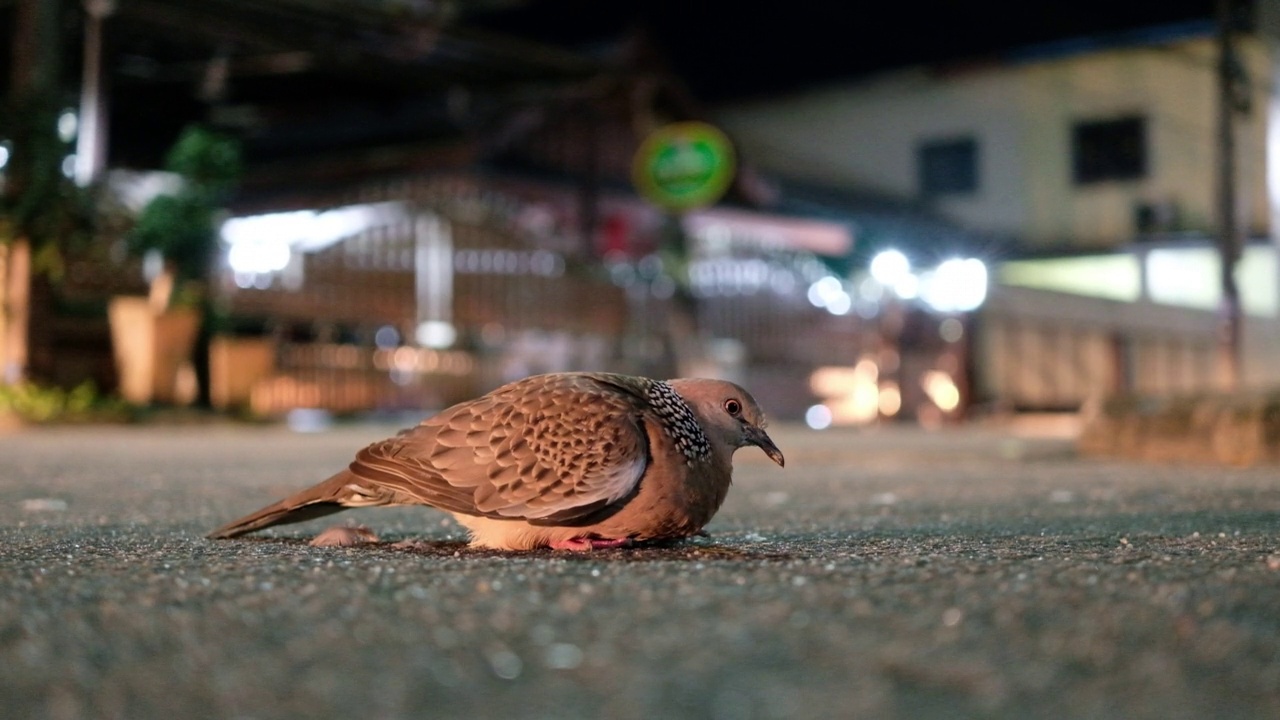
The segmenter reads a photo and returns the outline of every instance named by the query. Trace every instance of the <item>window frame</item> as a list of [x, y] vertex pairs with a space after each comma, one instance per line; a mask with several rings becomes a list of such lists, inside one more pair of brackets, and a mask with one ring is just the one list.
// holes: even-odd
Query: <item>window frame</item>
[[[927, 198], [976, 195], [981, 187], [981, 146], [975, 134], [967, 134], [922, 139], [916, 145], [916, 161], [917, 185], [921, 196]], [[938, 169], [949, 163], [964, 163], [968, 165], [956, 173], [958, 164], [939, 174]]]
[[1147, 178], [1150, 170], [1150, 147], [1147, 116], [1135, 113], [1118, 116], [1073, 121], [1070, 129], [1071, 181], [1074, 186], [1083, 187], [1113, 182], [1131, 182]]

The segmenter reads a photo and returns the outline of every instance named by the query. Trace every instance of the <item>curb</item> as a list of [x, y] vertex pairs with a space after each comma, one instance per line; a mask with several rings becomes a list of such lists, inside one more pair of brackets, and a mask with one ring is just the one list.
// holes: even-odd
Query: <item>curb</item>
[[1171, 397], [1118, 396], [1108, 399], [1093, 411], [1086, 411], [1077, 447], [1082, 455], [1125, 458], [1154, 462], [1187, 462], [1247, 466], [1280, 463], [1280, 390], [1261, 393], [1235, 395], [1205, 394]]

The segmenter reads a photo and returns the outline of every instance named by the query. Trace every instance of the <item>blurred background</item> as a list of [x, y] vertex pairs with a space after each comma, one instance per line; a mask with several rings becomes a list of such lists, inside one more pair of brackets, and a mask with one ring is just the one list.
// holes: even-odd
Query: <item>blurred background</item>
[[534, 372], [604, 370], [660, 376], [715, 375], [743, 382], [776, 417], [819, 428], [893, 421], [937, 425], [1015, 413], [1074, 413], [1112, 395], [1240, 391], [1280, 384], [1280, 275], [1275, 238], [1280, 217], [1280, 0], [1125, 3], [1085, 1], [1057, 7], [919, 1], [871, 6], [798, 0], [780, 4], [483, 0], [0, 0], [0, 404], [35, 420], [107, 407], [192, 406], [306, 424], [337, 415], [437, 409]]

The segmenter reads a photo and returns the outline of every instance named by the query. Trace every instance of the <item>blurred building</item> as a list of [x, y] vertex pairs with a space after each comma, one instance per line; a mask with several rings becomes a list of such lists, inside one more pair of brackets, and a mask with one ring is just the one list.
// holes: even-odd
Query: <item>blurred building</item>
[[[1214, 267], [1217, 59], [1211, 23], [1181, 25], [1017, 51], [983, 63], [911, 68], [800, 94], [714, 108], [699, 103], [642, 30], [582, 28], [546, 19], [549, 5], [521, 0], [467, 3], [332, 3], [321, 0], [134, 0], [120, 3], [18, 0], [0, 8], [0, 36], [35, 27], [13, 65], [41, 69], [62, 138], [66, 176], [126, 188], [165, 185], [153, 170], [182, 127], [197, 121], [241, 139], [248, 164], [223, 231], [215, 278], [220, 323], [209, 360], [214, 403], [272, 414], [307, 406], [342, 412], [444, 405], [531, 372], [601, 368], [650, 374], [719, 374], [743, 380], [778, 417], [806, 417], [814, 427], [900, 417], [942, 423], [975, 408], [1072, 409], [1113, 389], [1172, 391], [1206, 387], [1213, 380], [1218, 298]], [[1276, 229], [1274, 50], [1259, 32], [1240, 36], [1237, 93], [1251, 108], [1236, 120], [1240, 227], [1250, 236], [1238, 270], [1246, 318], [1246, 381], [1278, 379]], [[36, 289], [32, 365], [58, 383], [88, 376], [111, 383], [107, 297], [144, 292], [143, 262], [106, 241], [68, 255], [64, 279]], [[640, 198], [629, 180], [638, 145], [668, 122], [710, 120], [730, 132], [740, 168], [718, 204], [686, 213], [663, 212]], [[512, 29], [541, 18], [541, 39]]]
[[[720, 117], [754, 160], [765, 168], [821, 185], [864, 188], [922, 200], [950, 219], [973, 229], [1016, 237], [1028, 250], [1111, 249], [1143, 237], [1189, 232], [1211, 234], [1216, 227], [1217, 57], [1212, 23], [1195, 23], [1106, 38], [1024, 49], [997, 60], [958, 66], [916, 67], [778, 100], [722, 109]], [[1253, 236], [1269, 236], [1279, 190], [1268, 186], [1268, 140], [1279, 122], [1272, 108], [1273, 57], [1265, 42], [1254, 36], [1243, 36], [1238, 49], [1253, 109], [1238, 122], [1238, 184], [1242, 191], [1241, 217]]]
[[[973, 397], [1000, 407], [1069, 409], [1116, 389], [1169, 392], [1215, 387], [1220, 303], [1220, 260], [1213, 241], [1219, 225], [1219, 52], [1213, 23], [1205, 21], [1020, 49], [982, 62], [913, 67], [786, 97], [723, 108], [719, 117], [764, 170], [828, 188], [852, 187], [900, 199], [992, 241], [985, 259], [994, 266], [991, 293], [983, 308], [965, 322], [972, 331]], [[1230, 82], [1233, 95], [1237, 226], [1247, 241], [1236, 272], [1244, 311], [1243, 380], [1247, 387], [1280, 381], [1280, 285], [1275, 242], [1280, 224], [1280, 96], [1276, 92], [1280, 55], [1264, 16], [1237, 38]], [[911, 239], [881, 237], [884, 247]]]
[[[712, 374], [741, 378], [780, 416], [799, 416], [811, 402], [808, 373], [815, 367], [849, 362], [865, 329], [847, 301], [827, 308], [808, 301], [809, 286], [834, 275], [854, 246], [848, 223], [760, 209], [750, 170], [737, 174], [723, 206], [675, 216], [641, 201], [630, 184], [632, 160], [643, 138], [665, 123], [708, 117], [639, 35], [625, 34], [584, 51], [525, 39], [489, 27], [508, 3], [438, 4], [146, 0], [123, 3], [22, 2], [0, 17], [4, 36], [35, 27], [50, 53], [19, 58], [51, 79], [42, 100], [68, 118], [63, 171], [80, 183], [103, 182], [135, 211], [160, 178], [150, 173], [184, 125], [198, 121], [242, 139], [248, 166], [223, 228], [216, 278], [217, 332], [210, 351], [211, 400], [219, 407], [246, 405], [270, 415], [301, 407], [338, 411], [439, 407], [529, 373], [573, 369]], [[67, 254], [67, 273], [40, 291], [30, 365], [39, 378], [68, 384], [90, 375], [109, 386], [111, 347], [106, 308], [112, 295], [145, 293], [144, 262], [125, 255], [117, 236]], [[189, 394], [190, 370], [151, 388], [144, 377], [138, 397], [166, 400]], [[115, 343], [146, 343], [147, 363], [173, 370], [174, 359], [154, 332]]]
[[[248, 403], [258, 414], [277, 414], [295, 407], [318, 407], [340, 412], [444, 406], [527, 374], [573, 370], [607, 370], [655, 375], [694, 374], [731, 377], [752, 385], [780, 416], [798, 416], [808, 406], [807, 370], [855, 355], [864, 329], [856, 317], [828, 312], [805, 299], [810, 284], [833, 275], [820, 258], [846, 255], [853, 241], [844, 225], [740, 211], [702, 210], [683, 216], [680, 230], [689, 241], [687, 291], [695, 300], [694, 323], [683, 338], [671, 326], [680, 290], [672, 258], [659, 253], [668, 220], [662, 212], [626, 192], [601, 193], [593, 203], [602, 221], [586, 249], [579, 237], [581, 205], [574, 187], [461, 172], [368, 184], [353, 194], [351, 203], [322, 210], [294, 210], [233, 218], [223, 227], [230, 249], [219, 280], [221, 301], [237, 329], [219, 340], [215, 353], [220, 404]], [[698, 342], [692, 356], [678, 356], [669, 345], [674, 339]]]

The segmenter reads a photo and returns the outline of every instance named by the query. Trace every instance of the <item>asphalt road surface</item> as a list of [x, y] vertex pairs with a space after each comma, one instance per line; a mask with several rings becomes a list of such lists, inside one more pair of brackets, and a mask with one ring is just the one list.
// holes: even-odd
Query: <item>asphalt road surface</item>
[[[3, 718], [570, 718], [1280, 718], [1280, 470], [1123, 464], [1074, 458], [1064, 442], [973, 430], [934, 434], [894, 429], [813, 433], [792, 427], [774, 431], [789, 463], [781, 470], [752, 448], [739, 452], [736, 482], [708, 537], [671, 547], [575, 554], [565, 552], [497, 553], [466, 550], [460, 529], [438, 512], [415, 508], [356, 511], [235, 541], [207, 541], [203, 532], [340, 469], [362, 444], [388, 434], [390, 427], [356, 426], [303, 436], [278, 427], [217, 426], [68, 428], [0, 435], [0, 709]], [[306, 540], [326, 526], [348, 521], [366, 524], [382, 539], [375, 545], [338, 549], [309, 547]]]

